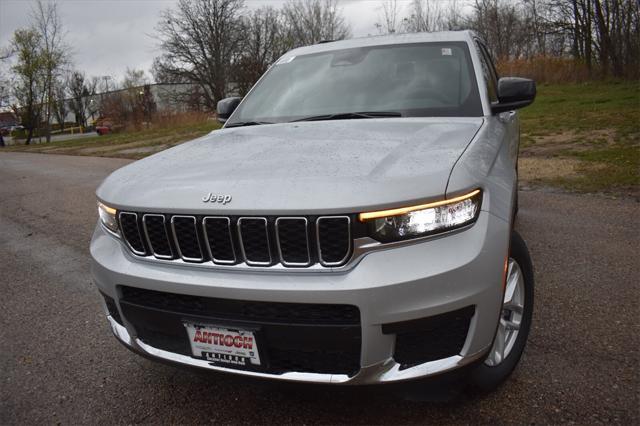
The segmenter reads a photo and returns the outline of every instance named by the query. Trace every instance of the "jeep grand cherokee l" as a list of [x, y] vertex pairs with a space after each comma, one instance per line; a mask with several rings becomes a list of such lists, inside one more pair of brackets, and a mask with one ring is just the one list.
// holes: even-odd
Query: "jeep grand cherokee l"
[[512, 372], [523, 351], [531, 323], [533, 300], [532, 266], [525, 243], [513, 229], [517, 200], [518, 108], [531, 104], [536, 94], [533, 80], [498, 77], [485, 45], [471, 31], [361, 38], [303, 47], [284, 54], [244, 97], [220, 100], [217, 113], [225, 128], [124, 167], [107, 178], [97, 191], [99, 219], [91, 244], [92, 274], [105, 302], [107, 319], [115, 336], [128, 348], [152, 358], [216, 371], [283, 380], [343, 384], [389, 383], [432, 376], [467, 367], [472, 383], [487, 390], [496, 386]]

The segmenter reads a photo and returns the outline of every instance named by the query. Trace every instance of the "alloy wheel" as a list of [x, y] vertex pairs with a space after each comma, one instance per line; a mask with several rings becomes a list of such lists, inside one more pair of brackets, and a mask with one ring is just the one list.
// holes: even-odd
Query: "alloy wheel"
[[517, 262], [513, 259], [509, 257], [507, 273], [506, 285], [500, 318], [497, 331], [493, 345], [487, 358], [484, 363], [491, 367], [499, 365], [508, 357], [512, 350], [517, 339], [523, 317], [525, 294], [525, 286], [523, 274]]

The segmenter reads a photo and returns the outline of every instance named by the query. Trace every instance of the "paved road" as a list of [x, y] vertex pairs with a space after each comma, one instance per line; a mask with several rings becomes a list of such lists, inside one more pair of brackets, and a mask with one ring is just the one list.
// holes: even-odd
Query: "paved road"
[[[51, 140], [53, 142], [57, 142], [71, 140], [81, 139], [89, 137], [94, 137], [98, 136], [96, 132], [88, 132], [86, 133], [82, 133], [66, 134], [62, 135], [56, 134], [52, 135]], [[4, 138], [6, 146], [13, 145], [13, 139], [10, 137], [6, 137]], [[37, 144], [41, 139], [42, 143], [46, 143], [46, 140], [43, 136], [42, 138], [34, 138], [32, 143]], [[24, 141], [20, 142], [23, 143]]]
[[0, 424], [67, 423], [168, 423], [303, 423], [400, 424], [436, 422], [507, 423], [609, 422], [639, 424], [640, 362], [640, 265], [639, 204], [635, 201], [534, 191], [522, 191], [518, 228], [529, 242], [536, 268], [537, 289], [534, 324], [525, 356], [510, 381], [495, 393], [482, 397], [465, 395], [453, 402], [411, 401], [385, 391], [283, 385], [212, 374], [201, 374], [155, 363], [133, 355], [114, 340], [107, 328], [89, 272], [88, 245], [96, 217], [93, 193], [98, 183], [111, 171], [127, 163], [123, 160], [0, 152]]

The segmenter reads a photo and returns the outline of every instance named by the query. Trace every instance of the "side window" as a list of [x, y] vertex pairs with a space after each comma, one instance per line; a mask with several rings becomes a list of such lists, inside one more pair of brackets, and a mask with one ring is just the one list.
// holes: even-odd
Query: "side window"
[[487, 88], [488, 92], [488, 96], [491, 103], [498, 101], [497, 92], [497, 76], [492, 62], [486, 50], [482, 44], [476, 41], [476, 44], [479, 54], [482, 66], [483, 75]]

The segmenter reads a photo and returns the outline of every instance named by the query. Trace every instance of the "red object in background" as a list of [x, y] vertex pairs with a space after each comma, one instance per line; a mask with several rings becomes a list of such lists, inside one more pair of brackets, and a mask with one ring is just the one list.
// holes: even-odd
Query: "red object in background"
[[111, 128], [108, 126], [96, 126], [96, 131], [98, 134], [99, 135], [105, 135], [111, 132]]

